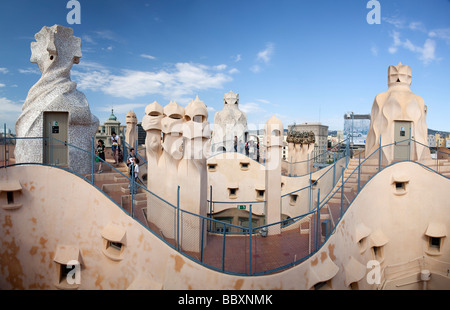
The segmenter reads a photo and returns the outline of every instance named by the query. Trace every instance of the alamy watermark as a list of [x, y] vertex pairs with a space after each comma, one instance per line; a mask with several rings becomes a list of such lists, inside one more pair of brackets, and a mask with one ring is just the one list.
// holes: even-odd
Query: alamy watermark
[[78, 284], [78, 286], [81, 282], [81, 267], [80, 263], [76, 260], [72, 260], [67, 263], [66, 267], [67, 269], [71, 269], [67, 274], [66, 279], [67, 283], [71, 285]]
[[72, 25], [75, 24], [81, 24], [81, 5], [79, 1], [75, 0], [70, 0], [69, 2], [68, 0], [66, 7], [67, 9], [71, 9], [67, 15], [66, 19], [68, 24]]
[[366, 267], [371, 270], [368, 271], [366, 278], [368, 284], [375, 284], [379, 285], [381, 282], [381, 271], [380, 262], [376, 260], [371, 260], [367, 262]]
[[369, 2], [368, 0], [366, 7], [367, 9], [371, 9], [367, 15], [366, 18], [367, 23], [370, 24], [380, 24], [381, 22], [381, 5], [379, 1], [375, 0], [370, 0]]

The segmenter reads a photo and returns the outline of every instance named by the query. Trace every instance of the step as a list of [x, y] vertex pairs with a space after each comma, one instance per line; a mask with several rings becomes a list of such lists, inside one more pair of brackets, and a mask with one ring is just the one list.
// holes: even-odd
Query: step
[[114, 181], [118, 183], [124, 183], [129, 182], [129, 179], [126, 177], [120, 174], [116, 174], [118, 175], [114, 176]]
[[[123, 184], [122, 182], [121, 184], [120, 190], [122, 193], [129, 194], [130, 192], [130, 188], [128, 187], [129, 183]], [[140, 187], [137, 188], [137, 193], [144, 193], [144, 190]]]
[[102, 189], [102, 191], [106, 193], [117, 192], [123, 192], [122, 188], [123, 190], [124, 186], [128, 192], [128, 184], [130, 183], [116, 183], [114, 184], [103, 184]]

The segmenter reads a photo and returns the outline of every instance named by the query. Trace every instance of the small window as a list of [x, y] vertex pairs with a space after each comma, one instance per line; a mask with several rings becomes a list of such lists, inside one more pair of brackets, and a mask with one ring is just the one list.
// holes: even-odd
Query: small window
[[7, 192], [7, 201], [8, 205], [13, 204], [14, 204], [14, 197], [13, 192]]
[[263, 200], [264, 199], [265, 191], [266, 190], [256, 190], [257, 194], [256, 198], [259, 200]]
[[397, 191], [401, 190], [405, 190], [405, 182], [395, 182], [395, 187]]
[[398, 180], [393, 182], [394, 192], [395, 195], [403, 195], [407, 193], [407, 189], [408, 181], [400, 181]]
[[318, 182], [315, 180], [311, 179], [310, 182], [310, 183], [313, 189], [314, 187], [314, 190], [317, 186]]
[[245, 162], [241, 162], [240, 165], [241, 170], [248, 170], [249, 168], [249, 163]]
[[118, 242], [116, 242], [108, 241], [108, 247], [110, 247], [115, 250], [120, 252], [122, 248], [122, 243]]
[[237, 198], [237, 194], [238, 188], [231, 188], [227, 189], [229, 190], [229, 198], [231, 199], [235, 199]]
[[216, 171], [217, 165], [218, 164], [208, 164], [208, 171], [212, 172]]
[[375, 260], [377, 260], [381, 262], [384, 260], [383, 251], [383, 246], [375, 246], [373, 247], [372, 248], [373, 256]]
[[297, 201], [298, 197], [298, 195], [296, 194], [291, 194], [290, 197], [290, 203], [291, 205], [295, 205]]
[[441, 238], [433, 237], [429, 237], [429, 244], [430, 248], [433, 248], [437, 250], [438, 251], [440, 251], [441, 242]]
[[124, 253], [126, 246], [126, 230], [120, 226], [111, 223], [104, 228], [101, 233], [103, 240], [103, 246], [102, 250], [103, 254], [112, 260], [119, 261], [123, 259]]

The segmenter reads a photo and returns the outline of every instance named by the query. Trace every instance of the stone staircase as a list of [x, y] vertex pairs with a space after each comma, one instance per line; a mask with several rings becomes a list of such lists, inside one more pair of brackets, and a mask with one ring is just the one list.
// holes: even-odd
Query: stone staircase
[[[146, 219], [142, 211], [142, 209], [147, 207], [147, 195], [142, 188], [138, 187], [137, 194], [132, 195], [130, 194], [129, 181], [124, 175], [128, 175], [128, 168], [124, 163], [120, 163], [116, 168], [120, 173], [105, 164], [102, 174], [94, 173], [94, 184], [104, 193], [108, 196], [120, 206], [128, 213], [131, 214], [131, 200], [133, 195], [133, 214], [134, 218], [138, 219], [142, 224], [147, 225]], [[91, 182], [92, 174], [84, 176]]]
[[[339, 220], [341, 215], [341, 212], [344, 213], [358, 193], [358, 172], [359, 158], [351, 158], [347, 167], [344, 172], [344, 178], [345, 182], [344, 187], [344, 194], [342, 198], [342, 189], [338, 189], [342, 186], [342, 177], [338, 180], [335, 186], [327, 198], [331, 197], [322, 209], [320, 213], [320, 222], [330, 218], [333, 228]], [[361, 158], [362, 165], [360, 169], [359, 176], [360, 181], [359, 188], [362, 189], [372, 176], [376, 174], [379, 170], [378, 159], [369, 159], [364, 162], [364, 158]], [[437, 171], [444, 176], [450, 178], [450, 163], [448, 159], [439, 159], [438, 166], [436, 160], [429, 160], [421, 161], [420, 163], [434, 171]], [[342, 200], [342, 211], [341, 208], [341, 198]], [[385, 168], [382, 164], [381, 169]]]

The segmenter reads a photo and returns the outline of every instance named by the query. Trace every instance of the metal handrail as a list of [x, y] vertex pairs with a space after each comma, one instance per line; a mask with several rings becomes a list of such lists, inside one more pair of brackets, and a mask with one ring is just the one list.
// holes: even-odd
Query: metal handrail
[[[332, 197], [338, 192], [343, 190], [350, 177], [360, 169], [367, 160], [374, 157], [377, 152], [381, 152], [383, 148], [408, 141], [411, 143], [423, 144], [410, 138], [395, 143], [392, 143], [379, 147], [363, 160], [358, 163], [357, 167], [345, 178], [342, 173], [342, 184], [334, 187], [324, 199], [320, 202], [320, 191], [318, 194], [317, 206], [312, 210], [308, 212], [289, 219], [254, 227], [249, 223], [250, 227], [244, 227], [232, 224], [180, 209], [179, 205], [175, 206], [147, 189], [144, 184], [135, 183], [133, 185], [141, 188], [175, 210], [182, 214], [187, 214], [199, 218], [199, 220], [212, 222], [225, 227], [240, 229], [245, 234], [253, 235], [271, 226], [280, 225], [282, 229], [288, 225], [282, 226], [286, 223], [298, 222], [308, 216], [316, 214], [319, 216], [321, 210]], [[229, 271], [224, 269], [223, 264], [221, 269], [210, 265], [183, 252], [182, 248], [178, 248], [178, 242], [176, 247], [168, 242], [162, 237], [141, 222], [121, 206], [108, 195], [95, 185], [93, 175], [91, 181], [86, 177], [68, 168], [42, 163], [17, 163], [10, 165], [5, 165], [5, 168], [10, 167], [24, 165], [38, 165], [55, 167], [62, 170], [69, 172], [80, 177], [91, 184], [106, 196], [123, 211], [164, 242], [187, 257], [207, 267], [224, 273], [244, 275], [249, 275]], [[339, 223], [342, 219], [345, 213], [361, 191], [378, 173], [391, 166], [399, 162], [396, 162], [379, 169], [376, 173], [369, 178], [362, 187], [358, 187], [356, 195], [352, 201], [348, 201], [349, 204], [333, 227], [329, 235], [325, 238], [324, 242], [319, 242], [317, 236], [320, 228], [316, 225], [315, 232], [311, 231], [310, 236], [314, 233], [316, 234], [316, 248], [308, 254], [288, 264], [283, 265], [270, 270], [265, 270], [258, 273], [250, 272], [250, 275], [260, 275], [275, 272], [279, 270], [288, 268], [303, 261], [317, 253], [335, 231]], [[84, 152], [95, 158], [94, 152], [87, 151], [54, 138], [53, 139]], [[104, 163], [123, 176], [132, 182], [134, 182], [134, 180], [121, 172], [107, 162], [99, 158]], [[7, 139], [49, 139], [45, 137], [24, 138], [20, 137], [8, 138], [5, 137], [5, 144]], [[431, 170], [440, 175], [442, 174], [417, 161], [416, 164], [420, 165], [427, 169]], [[244, 203], [263, 203], [266, 201], [254, 201], [252, 202], [241, 202]], [[301, 189], [284, 195], [285, 196], [301, 190]], [[330, 171], [330, 167], [321, 177]], [[223, 243], [227, 234], [224, 232]], [[312, 186], [311, 184], [304, 188], [305, 189]], [[222, 252], [223, 260], [225, 254]], [[412, 162], [408, 158], [407, 162]], [[226, 204], [231, 202], [222, 202]], [[177, 228], [178, 233], [180, 228]], [[249, 269], [252, 270], [252, 265]]]

